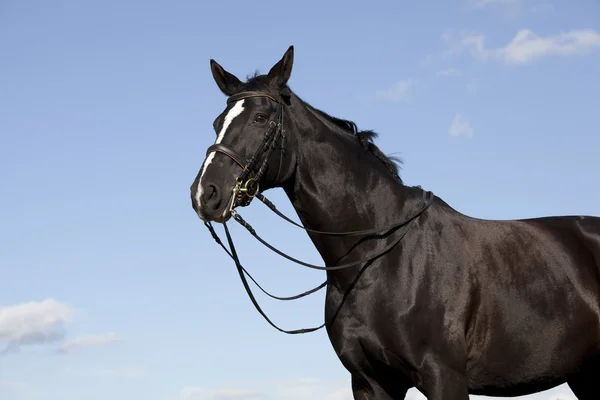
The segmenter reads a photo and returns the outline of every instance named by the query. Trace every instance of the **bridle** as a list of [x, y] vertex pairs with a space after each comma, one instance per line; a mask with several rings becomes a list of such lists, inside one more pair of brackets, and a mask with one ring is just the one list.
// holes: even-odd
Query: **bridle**
[[[408, 232], [417, 218], [429, 208], [435, 198], [431, 191], [423, 191], [423, 206], [409, 218], [400, 222], [383, 227], [357, 231], [335, 232], [320, 231], [307, 228], [295, 222], [277, 210], [276, 206], [259, 191], [259, 185], [267, 167], [269, 158], [277, 143], [281, 140], [281, 155], [276, 180], [279, 176], [285, 152], [284, 144], [285, 134], [283, 127], [283, 104], [272, 96], [263, 92], [253, 91], [247, 91], [229, 96], [227, 104], [246, 98], [257, 97], [265, 97], [277, 103], [277, 109], [273, 120], [269, 121], [269, 126], [259, 147], [251, 158], [244, 157], [229, 147], [219, 143], [210, 146], [205, 153], [218, 152], [226, 155], [242, 168], [242, 172], [236, 179], [236, 183], [232, 191], [230, 202], [224, 213], [229, 212], [235, 221], [244, 227], [255, 238], [269, 249], [291, 261], [310, 268], [327, 271], [340, 270], [364, 264], [359, 271], [350, 289], [373, 260], [385, 254], [398, 244]], [[277, 215], [292, 224], [308, 232], [333, 236], [349, 236], [372, 235], [379, 233], [378, 237], [391, 235], [400, 228], [405, 228], [392, 243], [368, 258], [344, 264], [331, 266], [319, 266], [306, 263], [288, 255], [272, 246], [258, 235], [252, 226], [243, 219], [234, 209], [238, 206], [247, 207], [255, 197], [262, 202]], [[318, 286], [295, 296], [283, 297], [273, 295], [264, 290], [242, 265], [237, 254], [228, 226], [223, 222], [225, 232], [230, 250], [224, 245], [214, 229], [211, 222], [204, 222], [214, 240], [221, 246], [234, 262], [244, 287], [250, 299], [257, 310], [271, 326], [283, 333], [296, 334], [312, 332], [323, 328], [326, 324], [315, 327], [293, 330], [284, 330], [273, 323], [266, 315], [258, 304], [246, 279], [246, 275], [252, 280], [263, 293], [277, 300], [295, 300], [311, 294], [321, 289], [327, 285], [327, 280]], [[346, 292], [342, 301], [331, 321], [336, 318], [343, 305], [348, 293]], [[249, 177], [259, 162], [263, 156], [262, 164], [254, 176]]]
[[[284, 138], [282, 127], [283, 125], [283, 109], [282, 104], [269, 94], [253, 91], [246, 91], [230, 96], [227, 101], [227, 104], [233, 103], [243, 99], [257, 97], [265, 97], [277, 103], [277, 109], [273, 120], [269, 121], [268, 127], [260, 146], [251, 158], [247, 158], [241, 155], [237, 152], [229, 147], [220, 143], [214, 144], [208, 147], [206, 154], [207, 156], [212, 152], [219, 152], [226, 155], [242, 168], [242, 172], [238, 176], [229, 201], [229, 206], [223, 212], [234, 214], [235, 207], [240, 206], [244, 207], [249, 205], [259, 191], [259, 184], [265, 172], [271, 153], [281, 138], [282, 142]], [[263, 153], [264, 157], [262, 164], [254, 177], [248, 177], [254, 169]], [[282, 152], [276, 179], [280, 172], [284, 149], [283, 142], [280, 147]]]

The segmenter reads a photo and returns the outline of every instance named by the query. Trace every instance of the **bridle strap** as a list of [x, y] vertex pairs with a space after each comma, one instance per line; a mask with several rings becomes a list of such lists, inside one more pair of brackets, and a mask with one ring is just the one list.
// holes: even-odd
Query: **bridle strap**
[[[238, 257], [236, 266], [241, 269], [264, 294], [274, 299], [282, 301], [289, 301], [298, 299], [304, 297], [313, 293], [321, 289], [327, 285], [327, 281], [312, 289], [310, 289], [297, 295], [282, 297], [284, 296], [277, 296], [270, 293], [263, 288], [241, 264], [241, 263]], [[236, 258], [225, 245], [224, 245], [214, 229], [214, 228], [210, 222], [205, 222], [204, 224], [208, 229], [216, 243], [220, 245], [229, 257], [232, 258], [236, 263]]]
[[245, 160], [240, 154], [233, 150], [219, 143], [209, 146], [206, 153], [207, 155], [212, 152], [219, 152], [226, 155], [230, 158], [243, 169], [245, 169], [249, 162], [249, 160]]
[[[270, 320], [264, 312], [256, 300], [246, 280], [234, 245], [228, 228], [226, 223], [223, 223], [226, 235], [240, 278], [247, 293], [251, 301], [257, 310], [269, 324], [282, 333], [293, 334], [302, 334], [316, 331], [324, 327], [325, 323], [315, 327], [309, 328], [305, 328], [294, 330], [285, 330], [279, 327]], [[309, 295], [311, 293], [305, 292]]]
[[263, 92], [253, 91], [244, 91], [246, 92], [241, 92], [233, 95], [228, 98], [227, 100], [227, 104], [238, 101], [243, 99], [255, 97], [265, 97], [270, 99], [276, 103], [281, 103], [272, 96], [268, 94]]
[[[409, 230], [415, 220], [424, 212], [429, 208], [435, 198], [432, 192], [427, 191], [423, 191], [423, 198], [424, 204], [418, 211], [409, 218], [401, 222], [394, 225], [390, 228], [385, 230], [379, 229], [371, 233], [391, 231], [395, 230], [403, 226], [407, 226], [407, 228], [396, 240], [374, 255], [354, 262], [332, 266], [320, 266], [304, 262], [290, 256], [271, 245], [259, 236], [250, 224], [245, 221], [237, 212], [233, 212], [233, 218], [241, 225], [248, 230], [248, 232], [269, 249], [283, 257], [293, 262], [304, 266], [310, 268], [319, 270], [332, 271], [345, 269], [356, 266], [376, 258], [390, 250], [398, 244]], [[366, 231], [371, 232], [372, 230]]]
[[[363, 230], [351, 231], [341, 231], [337, 232], [333, 231], [323, 231], [307, 228], [297, 223], [279, 211], [275, 205], [261, 193], [260, 193], [255, 196], [257, 198], [278, 216], [291, 224], [308, 232], [325, 235], [334, 236], [348, 236], [371, 235], [380, 232], [388, 231], [398, 227], [406, 223], [406, 220], [399, 223], [392, 224], [382, 227]], [[433, 202], [433, 193], [429, 192], [432, 196], [429, 202]]]

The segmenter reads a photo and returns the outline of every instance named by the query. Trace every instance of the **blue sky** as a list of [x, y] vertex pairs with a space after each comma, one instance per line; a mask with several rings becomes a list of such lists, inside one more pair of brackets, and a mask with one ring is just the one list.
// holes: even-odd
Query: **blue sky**
[[[300, 2], [102, 1], [1, 1], [0, 6], [0, 395], [3, 400], [103, 400], [296, 399], [350, 400], [349, 377], [335, 355], [324, 332], [299, 336], [282, 335], [264, 322], [247, 298], [233, 265], [212, 240], [190, 205], [189, 188], [214, 137], [212, 122], [226, 105], [209, 72], [210, 57], [241, 78], [257, 69], [266, 72], [293, 43], [296, 57], [290, 85], [301, 97], [320, 108], [380, 133], [377, 143], [385, 152], [404, 158], [402, 175], [406, 183], [431, 190], [462, 212], [476, 217], [505, 219], [563, 214], [599, 214], [600, 79], [600, 6], [596, 1], [472, 0], [425, 2]], [[232, 227], [244, 264], [266, 288], [280, 295], [294, 294], [322, 282], [324, 274], [287, 262], [259, 246], [245, 231]], [[305, 235], [256, 204], [243, 210], [244, 217], [275, 245], [312, 263], [322, 262]], [[276, 323], [290, 329], [321, 324], [323, 316], [323, 293], [285, 304], [257, 296]], [[564, 386], [528, 399], [570, 398], [570, 391]], [[268, 195], [284, 212], [294, 215], [289, 202], [277, 189]]]

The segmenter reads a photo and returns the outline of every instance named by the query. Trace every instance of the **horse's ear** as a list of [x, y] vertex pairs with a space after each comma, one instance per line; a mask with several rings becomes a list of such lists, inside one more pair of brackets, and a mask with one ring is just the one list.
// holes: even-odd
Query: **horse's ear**
[[213, 77], [220, 90], [227, 96], [231, 96], [242, 83], [237, 77], [223, 69], [215, 60], [211, 59], [210, 64]]
[[290, 46], [280, 61], [275, 64], [268, 73], [268, 77], [271, 78], [275, 86], [279, 89], [283, 88], [287, 83], [291, 75], [293, 63], [294, 55], [294, 47]]

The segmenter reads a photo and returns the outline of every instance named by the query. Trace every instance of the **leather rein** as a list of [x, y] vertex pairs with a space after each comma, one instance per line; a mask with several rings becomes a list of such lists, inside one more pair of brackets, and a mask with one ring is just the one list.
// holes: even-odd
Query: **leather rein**
[[[389, 251], [399, 243], [410, 229], [415, 220], [431, 205], [435, 197], [431, 191], [423, 191], [423, 206], [409, 218], [400, 222], [379, 228], [354, 231], [338, 232], [319, 231], [307, 228], [295, 222], [280, 212], [273, 203], [266, 198], [259, 190], [259, 184], [266, 170], [269, 158], [276, 145], [281, 140], [281, 154], [276, 180], [280, 173], [285, 151], [284, 146], [285, 132], [283, 128], [283, 107], [282, 103], [266, 93], [254, 91], [249, 91], [232, 95], [228, 98], [227, 103], [253, 97], [265, 97], [277, 103], [277, 108], [274, 119], [270, 121], [262, 143], [251, 158], [244, 157], [232, 149], [222, 144], [211, 145], [207, 150], [207, 155], [213, 152], [219, 152], [226, 155], [242, 168], [242, 173], [238, 176], [229, 201], [229, 205], [224, 212], [229, 212], [235, 221], [241, 225], [262, 244], [274, 252], [291, 261], [309, 268], [328, 271], [345, 269], [363, 264], [380, 256]], [[331, 266], [319, 266], [301, 261], [288, 255], [274, 247], [258, 235], [252, 226], [242, 218], [235, 208], [248, 206], [255, 197], [265, 204], [268, 208], [281, 218], [294, 225], [308, 232], [333, 236], [347, 236], [370, 235], [405, 228], [396, 240], [374, 255], [361, 260], [344, 264]], [[260, 290], [268, 296], [276, 300], [287, 301], [301, 298], [318, 291], [327, 285], [327, 280], [316, 287], [294, 296], [282, 297], [273, 295], [264, 290], [245, 268], [241, 264], [227, 224], [223, 222], [229, 249], [222, 243], [211, 222], [204, 222], [214, 240], [219, 244], [234, 262], [244, 287], [250, 299], [257, 310], [269, 324], [279, 331], [288, 334], [296, 334], [313, 332], [324, 327], [325, 323], [315, 327], [292, 330], [285, 330], [279, 327], [268, 318], [256, 300], [246, 278], [246, 274]], [[253, 177], [249, 177], [263, 156], [262, 163]], [[359, 277], [364, 270], [369, 264], [365, 264], [359, 272]], [[343, 304], [343, 300], [334, 316], [335, 319]]]

